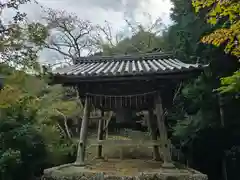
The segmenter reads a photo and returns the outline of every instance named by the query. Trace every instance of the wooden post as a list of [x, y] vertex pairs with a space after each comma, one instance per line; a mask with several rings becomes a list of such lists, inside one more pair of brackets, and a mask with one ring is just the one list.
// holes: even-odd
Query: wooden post
[[[148, 110], [147, 123], [151, 136], [152, 140], [157, 140], [157, 136], [156, 129], [155, 130], [153, 122], [154, 118], [154, 114], [152, 109], [150, 109]], [[153, 146], [153, 156], [154, 156], [153, 158], [154, 160], [159, 161], [160, 159], [159, 149], [158, 146]]]
[[[101, 117], [99, 121], [98, 128], [98, 140], [103, 140], [104, 132], [103, 133], [104, 123], [104, 118], [103, 120], [104, 116], [104, 111], [101, 111]], [[102, 145], [98, 145], [97, 150], [97, 158], [100, 158], [98, 159], [102, 158]]]
[[104, 120], [104, 126], [106, 127], [105, 132], [105, 139], [108, 139], [108, 124], [109, 124], [108, 120]]
[[85, 161], [85, 155], [87, 136], [88, 125], [90, 113], [90, 109], [89, 102], [88, 98], [86, 96], [84, 110], [82, 121], [81, 127], [80, 136], [78, 147], [78, 149], [77, 158], [75, 164], [77, 165], [84, 166], [85, 164], [84, 159]]
[[162, 151], [163, 149], [163, 162], [164, 160], [162, 167], [167, 168], [173, 168], [175, 167], [173, 163], [172, 163], [170, 151], [170, 146], [169, 141], [167, 136], [167, 132], [164, 121], [164, 113], [162, 105], [162, 100], [159, 94], [156, 98], [156, 108], [157, 122], [160, 135], [160, 139], [163, 144]]

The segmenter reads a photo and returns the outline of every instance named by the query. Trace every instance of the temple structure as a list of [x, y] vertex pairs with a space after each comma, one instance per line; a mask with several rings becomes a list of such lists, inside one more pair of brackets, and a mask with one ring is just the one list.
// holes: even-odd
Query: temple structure
[[[171, 54], [155, 53], [148, 53], [150, 54], [130, 55], [116, 56], [82, 57], [78, 59], [77, 63], [65, 68], [54, 70], [52, 73], [52, 82], [58, 84], [62, 84], [66, 86], [73, 86], [77, 87], [81, 99], [84, 105], [84, 111], [81, 128], [78, 153], [76, 164], [81, 166], [85, 166], [85, 158], [89, 115], [90, 111], [90, 106], [94, 106], [103, 112], [111, 111], [115, 112], [117, 121], [124, 122], [131, 121], [131, 112], [148, 111], [148, 124], [152, 137], [152, 141], [151, 145], [153, 148], [154, 159], [163, 161], [162, 167], [167, 168], [173, 168], [174, 165], [171, 159], [170, 148], [170, 140], [168, 139], [167, 130], [165, 124], [164, 110], [172, 105], [173, 98], [176, 87], [184, 80], [199, 75], [206, 66], [198, 64], [187, 64], [175, 58]], [[104, 121], [100, 118], [98, 132], [98, 157], [102, 157], [102, 146], [104, 149], [103, 126]], [[156, 128], [154, 125], [154, 113], [157, 117]], [[158, 129], [160, 136], [160, 140], [158, 140], [156, 132]], [[158, 152], [160, 148], [161, 153]]]

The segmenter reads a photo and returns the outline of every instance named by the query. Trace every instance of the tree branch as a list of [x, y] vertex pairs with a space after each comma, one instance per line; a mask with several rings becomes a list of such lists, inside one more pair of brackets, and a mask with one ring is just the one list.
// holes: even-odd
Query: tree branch
[[61, 115], [63, 117], [64, 121], [64, 125], [67, 135], [68, 139], [70, 139], [71, 141], [72, 137], [71, 134], [69, 130], [69, 128], [67, 124], [67, 119], [65, 115], [61, 112], [59, 110], [55, 109], [57, 113]]

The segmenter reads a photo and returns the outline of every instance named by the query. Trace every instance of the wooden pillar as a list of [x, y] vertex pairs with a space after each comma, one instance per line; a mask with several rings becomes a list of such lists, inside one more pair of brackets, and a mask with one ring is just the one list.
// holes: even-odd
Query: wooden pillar
[[[104, 132], [103, 133], [104, 125], [104, 118], [103, 120], [104, 116], [104, 111], [101, 112], [101, 117], [99, 121], [98, 128], [98, 140], [103, 140]], [[98, 145], [97, 150], [97, 158], [102, 158], [102, 145]]]
[[108, 139], [108, 125], [110, 120], [104, 120], [105, 134], [105, 139]]
[[86, 97], [82, 121], [80, 133], [80, 137], [79, 141], [78, 148], [77, 158], [75, 164], [76, 162], [76, 165], [84, 166], [85, 164], [84, 159], [85, 161], [85, 155], [87, 136], [88, 125], [89, 121], [90, 111], [90, 106], [88, 98]]
[[160, 95], [159, 94], [156, 98], [156, 107], [157, 123], [160, 135], [160, 139], [163, 145], [161, 148], [162, 148], [163, 154], [163, 163], [162, 167], [167, 168], [171, 168], [175, 167], [173, 163], [172, 163], [170, 150], [170, 146], [167, 134], [167, 132], [164, 121], [165, 120], [164, 115], [163, 107], [162, 104], [162, 100]]
[[[157, 136], [156, 129], [154, 127], [154, 123], [153, 125], [154, 119], [154, 114], [152, 109], [150, 109], [148, 110], [147, 123], [151, 136], [152, 141], [153, 140], [157, 140]], [[159, 149], [158, 146], [153, 146], [153, 159], [157, 161], [161, 160], [160, 159]]]

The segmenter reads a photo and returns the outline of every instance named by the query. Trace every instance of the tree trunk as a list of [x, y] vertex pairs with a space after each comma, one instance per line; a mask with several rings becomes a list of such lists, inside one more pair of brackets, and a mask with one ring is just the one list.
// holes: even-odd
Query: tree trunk
[[[219, 105], [219, 109], [221, 124], [222, 127], [224, 128], [225, 125], [224, 118], [223, 101], [222, 103], [223, 100], [220, 94], [218, 97]], [[228, 180], [227, 171], [226, 163], [225, 152], [222, 158], [222, 167], [221, 165], [222, 169], [222, 172], [223, 180]]]

